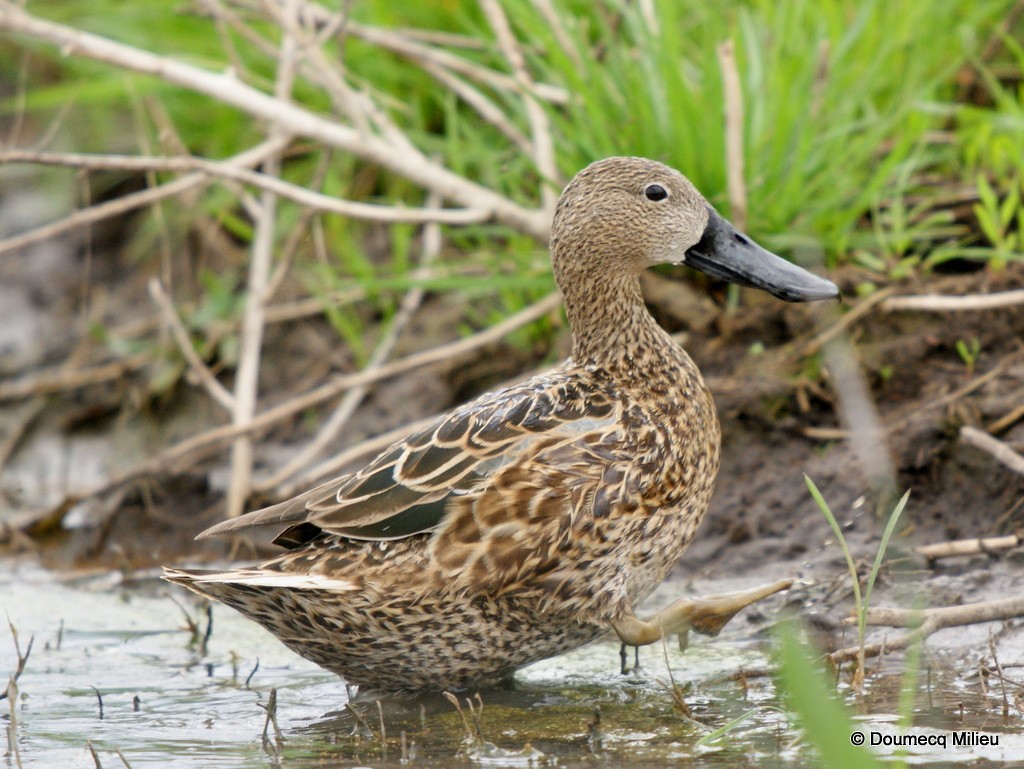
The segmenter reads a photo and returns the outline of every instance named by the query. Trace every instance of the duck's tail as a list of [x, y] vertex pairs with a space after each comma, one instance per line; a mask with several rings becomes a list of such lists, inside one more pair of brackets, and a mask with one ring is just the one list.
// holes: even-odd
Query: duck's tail
[[293, 573], [257, 568], [244, 568], [221, 571], [196, 569], [181, 569], [164, 567], [163, 579], [183, 586], [203, 596], [224, 601], [226, 596], [239, 589], [243, 590], [247, 587], [266, 588], [287, 588], [297, 590], [320, 590], [343, 593], [358, 590], [358, 585], [351, 580], [333, 578], [318, 574]]

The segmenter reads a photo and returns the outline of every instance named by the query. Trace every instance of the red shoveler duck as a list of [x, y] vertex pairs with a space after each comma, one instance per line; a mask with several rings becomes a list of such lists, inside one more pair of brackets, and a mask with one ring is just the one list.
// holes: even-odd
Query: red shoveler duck
[[707, 509], [719, 463], [720, 430], [714, 404], [695, 363], [650, 316], [641, 296], [639, 274], [653, 264], [682, 263], [741, 285], [756, 286], [790, 302], [836, 298], [836, 286], [764, 250], [718, 214], [682, 174], [658, 162], [616, 156], [590, 164], [569, 183], [556, 206], [551, 244], [552, 262], [573, 334], [572, 356], [556, 369], [463, 405], [383, 452], [362, 470], [327, 482], [289, 501], [218, 524], [200, 537], [269, 529], [288, 552], [255, 567], [216, 571], [166, 569], [166, 579], [230, 606], [268, 629], [293, 650], [354, 684], [385, 691], [454, 689], [495, 684], [526, 664], [574, 649], [613, 630], [625, 645], [643, 645], [691, 628], [713, 633], [745, 605], [786, 587], [786, 582], [710, 599], [682, 599], [644, 620], [635, 609], [656, 588], [690, 542]]

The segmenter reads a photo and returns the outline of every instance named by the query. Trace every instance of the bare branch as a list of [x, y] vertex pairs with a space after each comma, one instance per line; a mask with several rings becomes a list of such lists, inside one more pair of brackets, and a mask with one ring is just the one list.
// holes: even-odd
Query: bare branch
[[963, 426], [960, 430], [960, 438], [964, 442], [988, 453], [1005, 466], [1018, 473], [1024, 474], [1024, 457], [1004, 442], [979, 429], [969, 426]]
[[141, 353], [136, 355], [86, 368], [76, 369], [69, 369], [63, 366], [30, 374], [7, 382], [0, 382], [0, 401], [20, 399], [37, 394], [48, 394], [87, 386], [117, 379], [142, 367], [152, 360], [152, 355], [148, 353]]
[[148, 284], [149, 292], [169, 327], [177, 345], [193, 372], [212, 398], [223, 406], [226, 410], [231, 411], [234, 405], [234, 398], [213, 374], [196, 352], [188, 332], [177, 313], [168, 295], [158, 280], [154, 277]]
[[[974, 603], [958, 606], [913, 610], [893, 608], [878, 608], [870, 609], [867, 616], [867, 625], [913, 628], [911, 632], [894, 639], [864, 647], [864, 654], [868, 657], [878, 656], [887, 651], [902, 650], [942, 629], [996, 621], [1015, 619], [1024, 616], [1024, 598], [1017, 597], [1009, 599]], [[837, 650], [828, 656], [836, 663], [855, 659], [860, 652], [860, 646]], [[851, 623], [857, 620], [845, 620]]]
[[954, 296], [934, 295], [920, 295], [894, 296], [885, 300], [881, 306], [884, 311], [916, 310], [927, 311], [960, 311], [987, 310], [1024, 304], [1024, 289], [1019, 289], [989, 294], [981, 294]]
[[[369, 385], [365, 384], [350, 389], [330, 417], [324, 422], [314, 440], [270, 476], [257, 486], [257, 490], [265, 491], [279, 485], [313, 461], [331, 441], [337, 437], [361, 403], [369, 390]], [[365, 369], [369, 371], [380, 368], [391, 354], [399, 337], [421, 304], [425, 291], [418, 286], [407, 291], [390, 326], [379, 341]], [[441, 243], [439, 227], [435, 224], [426, 226], [423, 237], [424, 242], [421, 263], [415, 273], [416, 278], [425, 278], [431, 265], [440, 253]], [[428, 208], [439, 203], [436, 195], [431, 195], [427, 202]]]
[[0, 163], [31, 163], [98, 170], [167, 171], [175, 172], [198, 171], [215, 178], [227, 179], [251, 185], [310, 208], [363, 220], [389, 222], [423, 223], [435, 221], [446, 224], [466, 224], [484, 221], [491, 215], [486, 211], [470, 209], [423, 209], [388, 206], [341, 200], [288, 182], [265, 173], [259, 173], [226, 161], [216, 161], [194, 157], [171, 157], [75, 154], [71, 153], [48, 153], [20, 150], [0, 151]]
[[[546, 243], [550, 236], [550, 218], [545, 210], [525, 209], [492, 190], [465, 178], [420, 155], [407, 152], [382, 138], [364, 135], [352, 128], [270, 95], [241, 82], [229, 73], [215, 73], [169, 58], [33, 16], [7, 0], [0, 1], [0, 29], [30, 36], [57, 46], [66, 54], [82, 56], [157, 77], [211, 97], [279, 126], [282, 131], [311, 138], [346, 151], [389, 170], [449, 199], [486, 211], [497, 220]], [[357, 25], [350, 24], [353, 33]]]
[[999, 537], [962, 539], [919, 546], [913, 549], [916, 553], [930, 560], [940, 558], [979, 554], [983, 553], [988, 554], [1011, 549], [1018, 547], [1023, 540], [1017, 534]]
[[525, 59], [507, 17], [498, 0], [480, 0], [481, 7], [495, 33], [499, 48], [509, 63], [525, 106], [533, 140], [532, 156], [542, 179], [541, 193], [544, 210], [553, 212], [557, 194], [550, 184], [559, 182], [554, 153], [554, 146], [547, 114], [535, 97], [535, 85], [527, 69]]
[[744, 172], [743, 123], [743, 101], [742, 90], [732, 40], [727, 40], [717, 47], [717, 52], [722, 73], [725, 99], [725, 135], [727, 184], [732, 218], [739, 230], [747, 229], [747, 195]]
[[[92, 224], [149, 205], [158, 200], [185, 192], [201, 185], [210, 183], [210, 176], [206, 173], [194, 173], [155, 188], [147, 189], [77, 211], [58, 221], [0, 241], [0, 255], [19, 250]], [[256, 165], [285, 145], [275, 140], [270, 140], [218, 163], [221, 167], [250, 166]], [[2, 5], [0, 5], [0, 27], [2, 24]]]
[[[445, 51], [422, 44], [391, 30], [365, 25], [349, 21], [348, 30], [353, 36], [419, 62], [429, 61], [489, 86], [506, 91], [515, 92], [519, 90], [519, 85], [514, 78], [476, 64], [468, 60]], [[537, 84], [535, 90], [538, 97], [556, 105], [568, 104], [569, 95], [564, 88], [547, 84]], [[321, 9], [322, 16], [326, 17], [328, 9]]]
[[[232, 423], [237, 426], [248, 425], [256, 413], [260, 364], [265, 323], [265, 307], [276, 235], [278, 197], [272, 192], [264, 189], [258, 210], [247, 281], [247, 290], [240, 337], [239, 361], [232, 402]], [[254, 450], [251, 435], [239, 435], [232, 444], [231, 471], [226, 502], [228, 519], [241, 515], [252, 488]], [[291, 32], [299, 0], [286, 0], [283, 17], [288, 22], [284, 25], [274, 91], [275, 97], [283, 103], [289, 104], [296, 72], [297, 41]], [[276, 176], [281, 170], [280, 156], [272, 156], [264, 165], [269, 176]], [[273, 123], [270, 133], [271, 137], [286, 138], [288, 133], [282, 125]]]
[[468, 337], [398, 359], [373, 371], [365, 371], [339, 376], [333, 381], [256, 415], [248, 424], [220, 426], [182, 441], [153, 457], [91, 489], [71, 493], [59, 505], [66, 508], [76, 501], [108, 493], [143, 476], [161, 474], [204, 458], [241, 434], [251, 434], [333, 398], [353, 387], [390, 378], [420, 367], [441, 362], [453, 365], [467, 353], [498, 341], [507, 334], [552, 312], [559, 307], [561, 297], [556, 291], [507, 318], [503, 321]]

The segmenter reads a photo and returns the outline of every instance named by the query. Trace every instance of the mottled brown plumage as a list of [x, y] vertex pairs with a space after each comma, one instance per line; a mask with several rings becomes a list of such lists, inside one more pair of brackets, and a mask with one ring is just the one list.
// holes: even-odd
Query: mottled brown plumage
[[558, 368], [511, 388], [479, 397], [384, 452], [363, 470], [329, 482], [291, 501], [218, 525], [204, 535], [269, 527], [291, 551], [257, 567], [218, 572], [167, 570], [167, 578], [229, 605], [268, 628], [293, 650], [354, 683], [390, 691], [493, 684], [528, 663], [575, 648], [614, 628], [624, 640], [646, 644], [656, 634], [681, 629], [683, 620], [660, 617], [657, 627], [636, 619], [634, 609], [657, 586], [691, 540], [707, 508], [719, 462], [719, 426], [712, 400], [693, 361], [650, 316], [640, 295], [639, 274], [654, 263], [692, 261], [706, 271], [804, 300], [834, 295], [833, 286], [762, 251], [720, 218], [681, 174], [657, 162], [635, 158], [610, 158], [583, 169], [562, 193], [553, 222], [552, 259], [573, 333], [573, 355]]

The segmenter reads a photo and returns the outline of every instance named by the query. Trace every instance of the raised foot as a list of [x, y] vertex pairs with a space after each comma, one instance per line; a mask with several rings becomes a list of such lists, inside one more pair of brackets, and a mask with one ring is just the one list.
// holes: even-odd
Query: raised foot
[[642, 620], [631, 614], [611, 624], [622, 643], [631, 646], [647, 645], [673, 634], [681, 634], [681, 641], [691, 628], [699, 633], [715, 636], [740, 611], [750, 605], [792, 586], [794, 580], [786, 579], [748, 590], [691, 599], [679, 599], [646, 620]]

